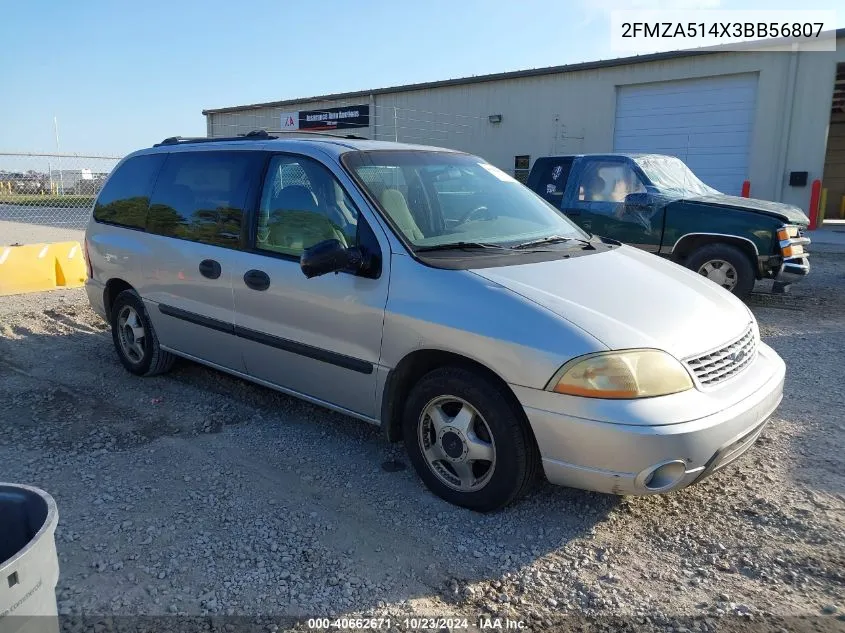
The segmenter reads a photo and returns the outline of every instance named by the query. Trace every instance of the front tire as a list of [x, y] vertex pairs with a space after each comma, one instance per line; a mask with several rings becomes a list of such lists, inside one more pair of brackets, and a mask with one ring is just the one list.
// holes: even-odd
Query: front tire
[[170, 370], [175, 360], [174, 356], [160, 348], [159, 342], [142, 299], [134, 290], [126, 290], [117, 295], [111, 310], [111, 325], [113, 341], [120, 361], [129, 372], [139, 376], [151, 376], [164, 373]]
[[753, 289], [756, 278], [755, 272], [751, 262], [746, 254], [735, 246], [724, 244], [708, 244], [694, 251], [687, 260], [686, 266], [692, 270], [706, 277], [741, 298], [747, 297]]
[[480, 512], [497, 510], [511, 503], [526, 493], [535, 481], [540, 460], [537, 448], [522, 411], [516, 408], [497, 385], [474, 372], [462, 368], [448, 367], [435, 370], [425, 375], [412, 389], [405, 406], [403, 421], [403, 436], [409, 456], [419, 476], [430, 490], [448, 502]]

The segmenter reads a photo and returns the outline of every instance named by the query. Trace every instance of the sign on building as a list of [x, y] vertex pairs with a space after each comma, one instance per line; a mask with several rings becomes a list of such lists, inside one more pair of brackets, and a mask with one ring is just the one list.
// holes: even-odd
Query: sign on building
[[311, 130], [315, 131], [360, 128], [369, 127], [369, 105], [352, 105], [354, 106], [335, 107], [316, 110], [310, 110], [294, 112], [281, 113], [281, 130]]
[[281, 114], [281, 130], [299, 130], [299, 112], [286, 112]]

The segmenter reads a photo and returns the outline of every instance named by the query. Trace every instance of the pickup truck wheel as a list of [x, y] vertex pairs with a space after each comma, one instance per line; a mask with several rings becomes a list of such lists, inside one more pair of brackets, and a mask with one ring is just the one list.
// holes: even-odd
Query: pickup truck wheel
[[741, 298], [746, 297], [753, 288], [756, 277], [751, 263], [747, 255], [734, 246], [726, 244], [709, 244], [698, 249], [689, 256], [686, 263], [687, 267], [716, 283]]
[[445, 367], [428, 372], [413, 388], [406, 403], [403, 418], [403, 438], [410, 458], [419, 476], [430, 490], [448, 502], [477, 511], [484, 512], [500, 509], [524, 494], [535, 481], [539, 466], [539, 453], [521, 411], [517, 411], [499, 387], [474, 372], [459, 367]]

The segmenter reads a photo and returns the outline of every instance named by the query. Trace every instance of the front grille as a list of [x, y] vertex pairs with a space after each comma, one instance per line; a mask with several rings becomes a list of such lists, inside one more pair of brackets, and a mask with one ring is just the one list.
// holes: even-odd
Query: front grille
[[740, 373], [750, 365], [756, 356], [757, 348], [757, 342], [752, 328], [749, 326], [745, 333], [735, 341], [715, 351], [701, 356], [686, 360], [686, 364], [702, 387], [712, 387]]

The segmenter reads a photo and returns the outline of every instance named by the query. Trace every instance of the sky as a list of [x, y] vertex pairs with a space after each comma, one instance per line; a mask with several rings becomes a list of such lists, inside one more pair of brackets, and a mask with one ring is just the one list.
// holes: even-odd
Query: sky
[[[609, 15], [612, 9], [643, 8], [795, 9], [794, 0], [558, 0], [547, 1], [481, 0], [321, 0], [143, 0], [135, 3], [109, 0], [32, 0], [2, 3], [0, 22], [0, 151], [57, 151], [53, 118], [57, 119], [61, 152], [122, 155], [174, 135], [205, 136], [204, 109], [611, 58]], [[806, 9], [835, 9], [840, 2], [832, 0], [808, 0], [800, 5]], [[845, 11], [839, 11], [837, 27], [845, 26]]]

